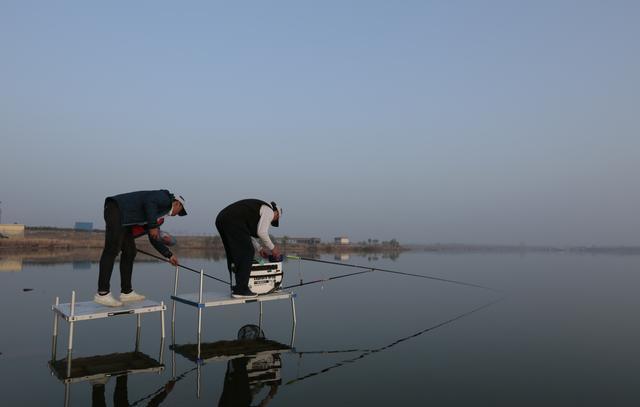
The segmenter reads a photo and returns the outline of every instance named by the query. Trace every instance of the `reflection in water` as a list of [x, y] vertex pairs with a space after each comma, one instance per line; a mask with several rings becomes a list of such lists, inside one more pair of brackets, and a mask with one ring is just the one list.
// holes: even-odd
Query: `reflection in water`
[[[197, 344], [183, 345], [173, 345], [174, 359], [176, 353], [197, 363], [197, 367], [179, 376], [174, 375], [176, 381], [181, 379], [187, 374], [196, 370], [198, 375], [196, 395], [200, 396], [200, 385], [201, 365], [206, 363], [227, 361], [223, 390], [219, 400], [219, 406], [235, 406], [266, 405], [274, 398], [282, 384], [281, 372], [282, 368], [282, 353], [289, 352], [299, 356], [300, 360], [306, 354], [331, 355], [345, 353], [353, 353], [357, 355], [310, 373], [288, 380], [284, 385], [290, 385], [328, 372], [345, 365], [352, 364], [370, 355], [385, 351], [399, 344], [455, 322], [489, 307], [504, 299], [500, 298], [441, 322], [395, 340], [388, 344], [377, 348], [361, 349], [298, 351], [291, 347], [265, 338], [262, 330], [257, 325], [247, 325], [241, 328], [238, 334], [238, 340], [200, 344], [200, 351]], [[256, 405], [254, 401], [264, 388], [269, 390]], [[175, 359], [173, 363], [175, 370]]]
[[[117, 376], [115, 388], [113, 396], [113, 407], [130, 407], [138, 404], [145, 399], [142, 399], [130, 404], [128, 394], [128, 374]], [[107, 405], [105, 397], [105, 385], [109, 378], [105, 379], [107, 380], [92, 383], [92, 407], [106, 407]], [[151, 396], [146, 406], [152, 407], [159, 406], [165, 399], [172, 390], [175, 384], [175, 381], [171, 380], [162, 389], [162, 391], [156, 393]]]
[[72, 268], [75, 270], [86, 270], [91, 268], [91, 266], [92, 262], [88, 261], [73, 261], [72, 264]]
[[150, 373], [160, 374], [164, 369], [162, 362], [154, 359], [148, 355], [138, 351], [123, 353], [118, 353], [71, 359], [66, 358], [59, 360], [51, 361], [49, 365], [52, 372], [65, 386], [64, 406], [69, 406], [70, 400], [70, 385], [75, 383], [88, 382], [92, 385], [91, 405], [98, 407], [106, 406], [105, 386], [113, 376], [117, 378], [113, 398], [113, 404], [117, 407], [136, 405], [145, 400], [149, 399], [147, 406], [158, 406], [167, 396], [172, 389], [174, 384], [173, 380], [164, 385], [161, 391], [156, 392], [133, 403], [129, 403], [128, 388], [128, 378], [129, 374]]
[[282, 382], [280, 373], [282, 366], [281, 358], [279, 353], [258, 353], [252, 356], [242, 357], [233, 359], [227, 362], [227, 370], [225, 375], [223, 391], [219, 401], [219, 406], [250, 406], [253, 400], [260, 392], [267, 385], [269, 389], [268, 393], [258, 405], [262, 406], [267, 404], [275, 395], [279, 386]]
[[22, 271], [23, 263], [21, 258], [4, 258], [0, 260], [0, 272], [17, 272]]
[[339, 350], [301, 351], [295, 352], [300, 358], [305, 354], [325, 354], [348, 353], [359, 353], [358, 356], [340, 361], [331, 366], [322, 369], [291, 380], [285, 384], [288, 385], [322, 374], [339, 367], [356, 362], [372, 354], [378, 353], [389, 349], [403, 342], [407, 341], [444, 326], [452, 323], [489, 307], [503, 300], [504, 296], [502, 298], [495, 300], [432, 326], [423, 329], [410, 335], [402, 337], [384, 346], [371, 349], [351, 349]]
[[[264, 406], [272, 400], [282, 382], [281, 376], [282, 362], [281, 354], [293, 350], [290, 346], [265, 338], [264, 333], [258, 325], [245, 325], [239, 331], [236, 340], [184, 345], [171, 345], [173, 352], [197, 363], [198, 384], [197, 393], [199, 398], [200, 387], [201, 365], [216, 362], [227, 362], [227, 368], [224, 380], [224, 386], [219, 402], [219, 406], [250, 406], [259, 395], [263, 389], [269, 388], [267, 394], [261, 399], [257, 405]], [[173, 364], [175, 370], [175, 360]]]

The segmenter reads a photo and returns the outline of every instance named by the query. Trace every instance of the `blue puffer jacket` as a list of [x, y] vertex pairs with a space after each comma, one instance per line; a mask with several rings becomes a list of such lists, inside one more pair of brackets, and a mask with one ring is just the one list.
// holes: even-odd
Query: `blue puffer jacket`
[[153, 191], [139, 191], [121, 194], [106, 198], [106, 201], [112, 200], [116, 202], [119, 208], [121, 215], [121, 223], [123, 226], [134, 225], [147, 225], [148, 229], [158, 227], [157, 219], [167, 214], [171, 209], [173, 200], [173, 195], [167, 190], [155, 190]]

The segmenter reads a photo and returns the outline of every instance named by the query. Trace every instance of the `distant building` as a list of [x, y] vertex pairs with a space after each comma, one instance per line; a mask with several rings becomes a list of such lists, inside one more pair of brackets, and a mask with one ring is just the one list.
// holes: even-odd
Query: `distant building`
[[340, 237], [336, 237], [334, 238], [334, 242], [335, 244], [344, 245], [348, 245], [350, 242], [348, 237], [342, 236]]
[[283, 238], [285, 244], [298, 244], [315, 245], [320, 244], [321, 240], [320, 238], [310, 237], [289, 237], [285, 238], [287, 239]]
[[1, 234], [10, 238], [24, 238], [25, 232], [25, 224], [0, 224], [0, 234]]
[[92, 231], [93, 229], [93, 223], [91, 222], [75, 222], [74, 230], [79, 231]]

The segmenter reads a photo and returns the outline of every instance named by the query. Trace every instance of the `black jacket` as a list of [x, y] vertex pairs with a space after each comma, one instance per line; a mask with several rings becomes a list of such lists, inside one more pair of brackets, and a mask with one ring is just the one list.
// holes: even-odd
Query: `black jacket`
[[227, 225], [233, 224], [234, 227], [242, 229], [253, 237], [257, 238], [257, 230], [260, 219], [260, 208], [265, 205], [271, 208], [271, 205], [261, 200], [255, 199], [244, 199], [231, 204], [222, 210], [218, 215], [216, 224]]
[[147, 225], [148, 229], [158, 227], [157, 219], [167, 214], [171, 209], [173, 200], [173, 195], [166, 190], [155, 190], [153, 191], [139, 191], [121, 194], [106, 198], [106, 202], [110, 200], [116, 202], [119, 208], [121, 216], [121, 223], [123, 226], [136, 225]]

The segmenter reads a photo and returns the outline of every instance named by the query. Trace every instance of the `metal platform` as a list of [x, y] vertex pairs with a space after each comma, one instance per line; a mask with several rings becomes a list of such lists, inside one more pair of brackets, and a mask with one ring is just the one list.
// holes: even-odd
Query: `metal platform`
[[164, 342], [165, 334], [164, 312], [166, 308], [163, 301], [159, 303], [154, 301], [148, 300], [127, 303], [119, 307], [109, 307], [92, 302], [76, 302], [76, 293], [72, 290], [71, 302], [60, 304], [59, 297], [56, 297], [54, 305], [52, 306], [53, 316], [53, 328], [51, 358], [52, 361], [56, 361], [58, 329], [58, 323], [60, 319], [69, 323], [69, 329], [67, 351], [67, 376], [70, 376], [71, 356], [73, 348], [74, 326], [76, 322], [90, 320], [100, 319], [117, 316], [130, 315], [137, 315], [136, 334], [136, 351], [138, 351], [140, 338], [141, 324], [141, 315], [145, 313], [159, 312], [161, 321], [161, 342]]
[[[246, 375], [246, 381], [256, 389], [255, 385], [270, 383], [281, 384], [282, 354], [294, 351], [293, 344], [294, 333], [292, 331], [291, 346], [272, 340], [266, 339], [261, 329], [254, 325], [246, 325], [239, 331], [237, 340], [222, 340], [217, 342], [179, 345], [174, 344], [170, 346], [172, 353], [172, 377], [177, 379], [176, 364], [176, 353], [196, 364], [197, 375], [196, 384], [196, 397], [200, 399], [202, 388], [202, 366], [208, 363], [216, 363], [227, 362], [227, 372], [225, 376], [236, 374]], [[242, 335], [242, 330], [249, 327], [258, 334], [258, 337]], [[234, 382], [224, 379], [225, 387]]]
[[228, 292], [203, 292], [201, 300], [199, 294], [200, 293], [172, 295], [171, 299], [179, 302], [199, 308], [204, 308], [228, 305], [249, 303], [254, 302], [260, 302], [276, 300], [288, 300], [295, 296], [295, 294], [288, 292], [276, 292], [268, 294], [263, 294], [253, 298], [232, 298]]
[[263, 302], [278, 300], [290, 300], [292, 312], [293, 332], [295, 332], [296, 319], [295, 304], [295, 293], [285, 291], [259, 295], [253, 298], [232, 298], [230, 292], [204, 292], [204, 270], [200, 269], [199, 289], [199, 293], [178, 294], [179, 272], [179, 267], [176, 267], [173, 295], [171, 297], [173, 303], [172, 308], [172, 345], [175, 345], [175, 327], [176, 303], [181, 303], [196, 308], [198, 313], [197, 332], [197, 359], [200, 359], [202, 326], [202, 313], [205, 308], [238, 304], [255, 303], [259, 303], [259, 326], [262, 326], [263, 310]]
[[[105, 378], [139, 373], [161, 373], [165, 368], [163, 362], [155, 359], [150, 356], [140, 352], [134, 351], [135, 352], [117, 353], [106, 355], [98, 355], [89, 357], [77, 358], [70, 361], [72, 369], [68, 369], [67, 364], [69, 362], [66, 358], [55, 361], [51, 361], [49, 364], [51, 371], [59, 380], [65, 384], [70, 383], [70, 384], [88, 381], [93, 381]], [[67, 371], [71, 371], [68, 377]]]
[[290, 346], [269, 340], [247, 340], [243, 341], [221, 341], [210, 343], [202, 343], [200, 359], [197, 355], [197, 344], [175, 345], [170, 346], [171, 350], [176, 353], [193, 362], [204, 364], [212, 362], [222, 362], [241, 357], [253, 356], [260, 354], [286, 353], [293, 350]]
[[54, 305], [52, 309], [56, 313], [62, 318], [68, 322], [105, 318], [115, 316], [146, 313], [153, 312], [160, 312], [166, 310], [166, 306], [162, 303], [149, 300], [126, 303], [119, 307], [111, 307], [99, 304], [92, 301], [86, 302], [76, 302], [74, 311], [72, 311], [71, 303], [67, 303]]
[[164, 351], [164, 340], [161, 340], [158, 361], [138, 350], [138, 338], [136, 338], [136, 349], [132, 352], [98, 355], [72, 359], [70, 355], [63, 359], [58, 360], [52, 359], [49, 363], [50, 373], [64, 384], [64, 406], [68, 407], [70, 404], [71, 384], [86, 382], [97, 382], [105, 383], [111, 377], [142, 373], [150, 373], [161, 374], [165, 368], [163, 359]]

